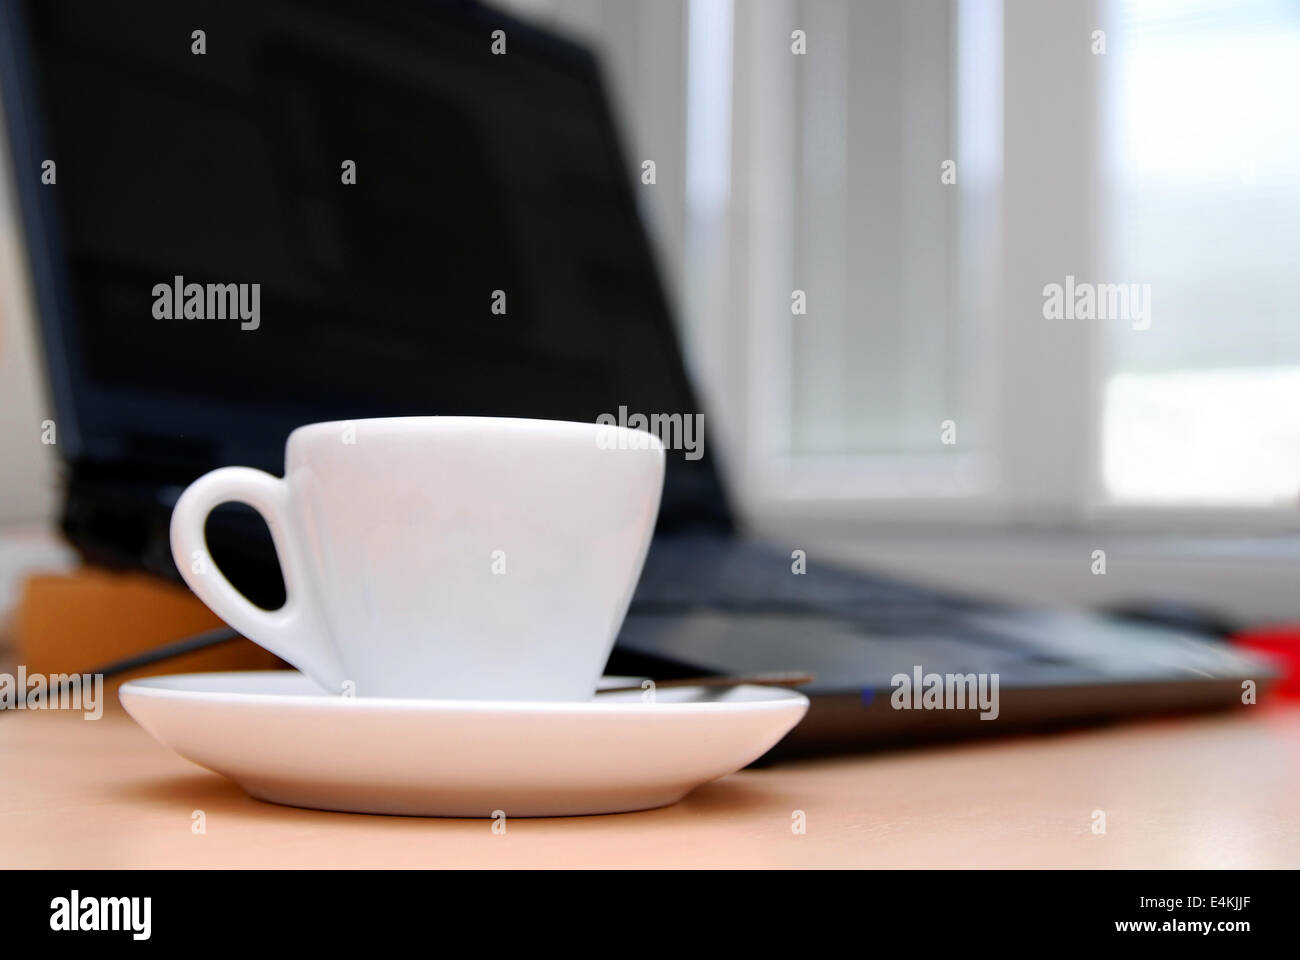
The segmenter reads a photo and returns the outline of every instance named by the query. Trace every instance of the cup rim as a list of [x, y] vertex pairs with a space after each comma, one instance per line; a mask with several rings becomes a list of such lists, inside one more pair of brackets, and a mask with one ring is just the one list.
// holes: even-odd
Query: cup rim
[[305, 439], [319, 433], [335, 434], [350, 426], [356, 428], [377, 427], [387, 432], [418, 432], [435, 426], [444, 428], [471, 427], [480, 430], [486, 428], [499, 430], [540, 429], [558, 436], [580, 434], [591, 437], [602, 431], [608, 436], [610, 431], [648, 438], [640, 441], [643, 445], [640, 449], [664, 451], [663, 443], [654, 432], [619, 425], [596, 422], [510, 417], [446, 415], [362, 418], [312, 422], [295, 427], [286, 438], [286, 450], [296, 438]]

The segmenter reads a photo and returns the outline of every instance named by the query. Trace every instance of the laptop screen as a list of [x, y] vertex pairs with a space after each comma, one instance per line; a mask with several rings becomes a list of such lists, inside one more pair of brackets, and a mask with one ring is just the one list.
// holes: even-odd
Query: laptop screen
[[[698, 412], [637, 210], [632, 168], [620, 152], [594, 62], [582, 50], [473, 5], [393, 2], [137, 2], [126, 6], [40, 0], [23, 6], [7, 29], [23, 36], [28, 156], [16, 158], [22, 176], [51, 158], [53, 181], [33, 192], [45, 226], [57, 296], [39, 296], [59, 415], [71, 421], [69, 455], [92, 462], [138, 462], [178, 483], [220, 463], [247, 463], [280, 473], [285, 435], [302, 422], [386, 415], [495, 415], [593, 421], [603, 414]], [[726, 514], [720, 488], [707, 456], [673, 450], [663, 506], [666, 524]]]

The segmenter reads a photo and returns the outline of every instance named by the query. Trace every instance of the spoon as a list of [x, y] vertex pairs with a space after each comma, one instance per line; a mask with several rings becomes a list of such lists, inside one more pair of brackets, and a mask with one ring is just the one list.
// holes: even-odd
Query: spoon
[[[743, 675], [720, 675], [660, 680], [652, 680], [655, 689], [675, 687], [707, 687], [711, 688], [732, 687], [749, 684], [784, 687], [797, 687], [815, 680], [815, 675], [806, 673], [775, 672]], [[641, 681], [636, 684], [603, 688], [597, 691], [597, 695], [616, 692], [640, 691], [646, 688], [641, 685], [646, 681]]]

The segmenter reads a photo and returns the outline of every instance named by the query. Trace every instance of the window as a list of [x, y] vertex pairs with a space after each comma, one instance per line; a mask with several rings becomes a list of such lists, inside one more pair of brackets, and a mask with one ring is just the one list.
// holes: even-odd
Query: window
[[996, 217], [982, 217], [996, 198], [998, 120], [996, 38], [986, 19], [967, 16], [949, 0], [861, 3], [848, 0], [766, 1], [734, 7], [732, 246], [736, 259], [728, 302], [748, 320], [726, 346], [743, 351], [743, 387], [735, 392], [745, 430], [737, 475], [752, 507], [761, 510], [792, 503], [962, 499], [988, 489], [990, 444], [989, 277], [996, 268]]
[[[635, 157], [658, 157], [660, 180], [644, 199], [680, 309], [690, 363], [717, 428], [708, 433], [751, 515], [814, 512], [837, 517], [1079, 524], [1150, 517], [1188, 529], [1206, 520], [1300, 526], [1300, 111], [1300, 4], [1290, 0], [659, 0], [513, 0], [515, 6], [581, 32], [603, 49]], [[1051, 318], [1044, 303], [1049, 286], [1076, 282], [1133, 299], [1091, 316]]]
[[1151, 328], [1140, 331], [1121, 320], [1107, 327], [1102, 457], [1105, 492], [1115, 500], [1170, 504], [1295, 504], [1300, 490], [1300, 108], [1300, 5], [1287, 0], [1120, 0], [1113, 9], [1103, 105], [1106, 229], [1103, 235], [1104, 273], [1111, 279], [1151, 285]]

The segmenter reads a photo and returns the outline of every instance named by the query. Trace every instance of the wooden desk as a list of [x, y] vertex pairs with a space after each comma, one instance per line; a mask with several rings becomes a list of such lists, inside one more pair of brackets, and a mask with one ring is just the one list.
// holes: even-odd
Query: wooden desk
[[[281, 807], [252, 800], [233, 783], [186, 762], [150, 738], [115, 703], [95, 722], [69, 712], [0, 713], [0, 845], [6, 867], [649, 867], [882, 866], [1300, 867], [1300, 707], [1261, 706], [1256, 714], [1181, 719], [1047, 736], [804, 762], [742, 772], [702, 788], [672, 808], [606, 817], [509, 821], [505, 835], [493, 834], [489, 821], [414, 819], [331, 813]], [[1092, 834], [1093, 810], [1106, 812], [1106, 835]], [[806, 835], [790, 830], [794, 810], [807, 814]], [[191, 833], [194, 810], [205, 811], [206, 834]]]

